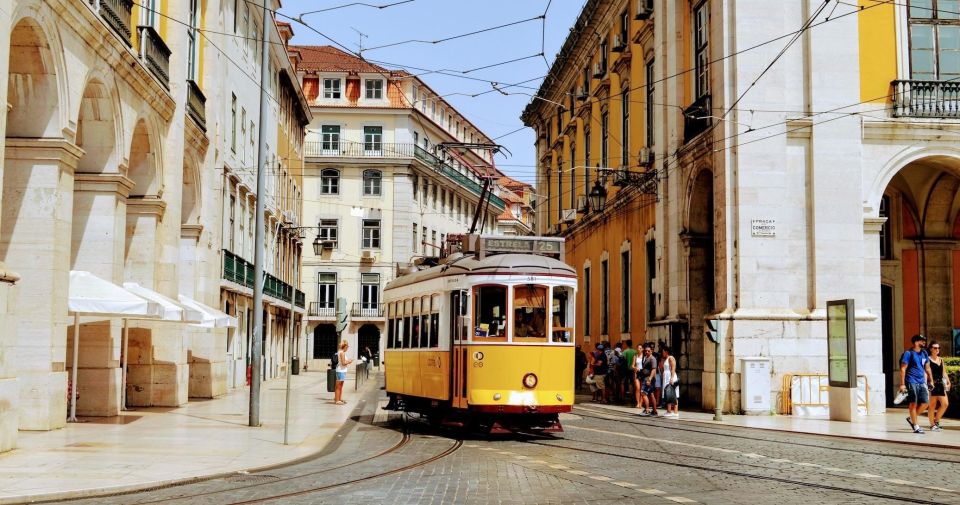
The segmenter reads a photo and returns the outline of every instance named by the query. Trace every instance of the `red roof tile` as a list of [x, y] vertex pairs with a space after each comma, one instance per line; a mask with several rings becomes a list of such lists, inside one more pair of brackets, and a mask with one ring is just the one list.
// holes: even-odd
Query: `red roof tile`
[[300, 51], [302, 58], [300, 68], [304, 70], [357, 73], [369, 73], [390, 72], [387, 69], [367, 62], [349, 53], [330, 46], [304, 46], [294, 45], [290, 47]]

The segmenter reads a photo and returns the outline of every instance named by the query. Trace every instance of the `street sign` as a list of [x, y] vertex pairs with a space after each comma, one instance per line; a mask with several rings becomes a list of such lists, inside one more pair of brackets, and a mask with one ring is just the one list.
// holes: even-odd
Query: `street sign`
[[338, 336], [347, 328], [347, 302], [346, 298], [340, 297], [336, 299], [335, 310], [336, 327], [335, 328]]
[[705, 322], [705, 327], [706, 335], [711, 342], [716, 343], [719, 341], [721, 329], [720, 328], [720, 320], [716, 319], [707, 319]]

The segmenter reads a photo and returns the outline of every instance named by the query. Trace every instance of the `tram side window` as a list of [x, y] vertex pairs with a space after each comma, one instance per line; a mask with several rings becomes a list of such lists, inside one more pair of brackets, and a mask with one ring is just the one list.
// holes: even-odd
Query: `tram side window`
[[395, 321], [393, 318], [389, 318], [387, 324], [387, 329], [388, 333], [387, 338], [387, 348], [394, 348], [395, 326]]
[[410, 318], [411, 317], [407, 316], [402, 319], [403, 325], [402, 342], [401, 348], [409, 348], [411, 340], [411, 329]]
[[432, 295], [431, 311], [430, 336], [430, 348], [439, 348], [439, 320], [440, 300], [440, 295]]
[[422, 336], [420, 344], [420, 348], [427, 348], [431, 347], [430, 342], [430, 335], [432, 331], [430, 316], [430, 297], [426, 296], [421, 298], [421, 322]]
[[547, 287], [536, 285], [523, 285], [514, 287], [514, 341], [540, 341], [545, 342], [547, 338]]
[[573, 290], [570, 287], [554, 286], [553, 291], [551, 310], [553, 321], [552, 342], [567, 343], [571, 342], [574, 334], [573, 309], [572, 305], [574, 300]]
[[491, 339], [506, 340], [506, 319], [507, 297], [507, 287], [499, 285], [486, 285], [474, 287], [474, 339]]

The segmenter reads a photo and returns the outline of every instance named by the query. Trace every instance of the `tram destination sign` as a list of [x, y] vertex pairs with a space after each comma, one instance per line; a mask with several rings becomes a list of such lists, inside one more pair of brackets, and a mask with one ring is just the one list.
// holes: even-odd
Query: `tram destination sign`
[[480, 239], [480, 250], [481, 256], [502, 253], [537, 254], [553, 257], [562, 260], [564, 251], [564, 242], [563, 238], [547, 237], [516, 237], [484, 236]]

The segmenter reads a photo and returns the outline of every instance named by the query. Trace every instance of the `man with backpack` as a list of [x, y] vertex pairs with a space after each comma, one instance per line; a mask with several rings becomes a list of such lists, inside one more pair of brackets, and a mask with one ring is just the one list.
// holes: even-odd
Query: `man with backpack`
[[900, 392], [906, 392], [909, 403], [909, 415], [907, 421], [914, 433], [923, 434], [923, 430], [918, 423], [918, 415], [927, 405], [929, 401], [928, 390], [928, 385], [932, 386], [933, 382], [929, 356], [925, 350], [926, 338], [919, 334], [912, 337], [912, 348], [904, 352], [900, 360], [900, 375], [901, 381]]
[[643, 354], [637, 357], [638, 380], [640, 384], [641, 398], [641, 405], [643, 409], [639, 415], [644, 417], [651, 416], [658, 416], [655, 394], [656, 387], [655, 380], [656, 372], [658, 367], [657, 360], [653, 353], [654, 347], [652, 343], [646, 343], [643, 348]]

